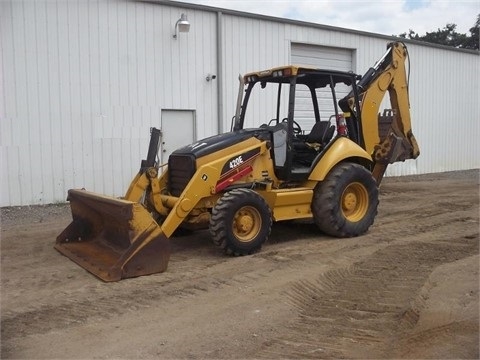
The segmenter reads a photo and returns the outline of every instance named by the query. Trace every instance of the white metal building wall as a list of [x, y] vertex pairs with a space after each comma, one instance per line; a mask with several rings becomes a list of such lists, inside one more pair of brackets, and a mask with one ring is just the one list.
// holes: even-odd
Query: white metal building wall
[[192, 24], [189, 34], [179, 33], [177, 41], [172, 38], [175, 23], [185, 9], [137, 2], [101, 0], [95, 1], [30, 1], [0, 1], [1, 87], [4, 95], [0, 97], [1, 122], [0, 129], [2, 188], [0, 206], [38, 204], [64, 201], [69, 188], [85, 188], [104, 194], [118, 196], [123, 195], [140, 165], [140, 160], [146, 156], [150, 126], [160, 127], [161, 109], [181, 109], [196, 110], [197, 136], [201, 138], [217, 133], [217, 82], [205, 82], [205, 75], [216, 72], [216, 13], [188, 9], [188, 17]]
[[[217, 132], [217, 86], [221, 86], [221, 121], [224, 129], [229, 129], [238, 89], [238, 74], [290, 63], [292, 43], [348, 49], [354, 50], [353, 70], [362, 74], [384, 53], [388, 37], [187, 4], [160, 1], [156, 4], [121, 0], [115, 1], [12, 0], [0, 2], [1, 84], [0, 88], [1, 206], [49, 203], [64, 200], [68, 188], [83, 187], [109, 195], [122, 195], [145, 154], [150, 126], [160, 126], [161, 109], [196, 110], [196, 138], [201, 138]], [[480, 167], [479, 152], [480, 97], [478, 85], [480, 58], [477, 54], [411, 43], [411, 84], [410, 89], [413, 129], [420, 145], [421, 155], [418, 159], [389, 167], [388, 175], [416, 174], [475, 168]], [[174, 25], [181, 13], [186, 13], [192, 25], [189, 34], [180, 34], [178, 40], [172, 40]], [[216, 81], [205, 82], [207, 73], [222, 74]], [[260, 104], [254, 104], [256, 113], [262, 113]], [[217, 70], [217, 54], [223, 60]]]

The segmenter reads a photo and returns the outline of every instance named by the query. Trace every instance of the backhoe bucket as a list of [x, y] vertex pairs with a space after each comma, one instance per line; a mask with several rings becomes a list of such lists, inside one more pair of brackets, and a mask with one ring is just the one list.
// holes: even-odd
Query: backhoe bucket
[[117, 281], [122, 279], [166, 271], [170, 255], [170, 245], [168, 239], [146, 209], [139, 203], [112, 198], [96, 194], [88, 191], [70, 189], [68, 193], [73, 220], [67, 228], [57, 237], [55, 249], [93, 274], [105, 281]]

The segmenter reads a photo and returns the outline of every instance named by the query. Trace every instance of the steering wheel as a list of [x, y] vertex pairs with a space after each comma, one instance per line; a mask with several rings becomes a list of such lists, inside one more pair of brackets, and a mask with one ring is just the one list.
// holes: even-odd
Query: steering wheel
[[[293, 122], [293, 131], [295, 135], [303, 134], [301, 133], [303, 132], [299, 124], [294, 120], [292, 120]], [[284, 118], [283, 120], [282, 118], [282, 122], [288, 122], [288, 118]]]

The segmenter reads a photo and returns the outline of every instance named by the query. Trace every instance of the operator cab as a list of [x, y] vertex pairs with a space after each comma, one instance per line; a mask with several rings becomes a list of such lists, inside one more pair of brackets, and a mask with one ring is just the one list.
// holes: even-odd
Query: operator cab
[[[359, 143], [359, 106], [355, 84], [358, 77], [354, 73], [293, 66], [286, 66], [248, 74], [240, 78], [240, 87], [236, 115], [234, 119], [233, 130], [239, 130], [247, 128], [267, 128], [271, 134], [272, 148], [276, 176], [283, 181], [301, 181], [306, 180], [317, 163], [330, 145], [340, 136], [347, 136], [352, 140]], [[336, 121], [344, 116], [347, 131], [340, 131]]]

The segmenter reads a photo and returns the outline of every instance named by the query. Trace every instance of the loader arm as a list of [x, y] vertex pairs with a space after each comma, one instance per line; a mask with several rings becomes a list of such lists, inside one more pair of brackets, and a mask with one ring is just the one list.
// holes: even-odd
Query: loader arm
[[[163, 194], [159, 191], [153, 191], [151, 198], [157, 212], [161, 214], [168, 213], [161, 226], [162, 232], [169, 238], [201, 200], [205, 200], [215, 196], [227, 186], [252, 172], [252, 164], [258, 156], [267, 155], [269, 150], [266, 142], [252, 139], [241, 143], [245, 145], [235, 152], [226, 152], [221, 156], [212, 157], [212, 160], [200, 165], [179, 197]], [[223, 171], [232, 158], [236, 158], [240, 155], [249, 153], [255, 154], [238, 166], [225, 173]], [[160, 187], [159, 182], [166, 177], [162, 176], [160, 179], [152, 178], [151, 184], [153, 189]]]
[[127, 190], [123, 199], [128, 201], [139, 202], [143, 196], [152, 179], [157, 177], [159, 167], [156, 161], [156, 158], [158, 153], [159, 143], [161, 135], [161, 130], [156, 128], [150, 128], [150, 140], [146, 159], [141, 162], [140, 170], [131, 182]]

